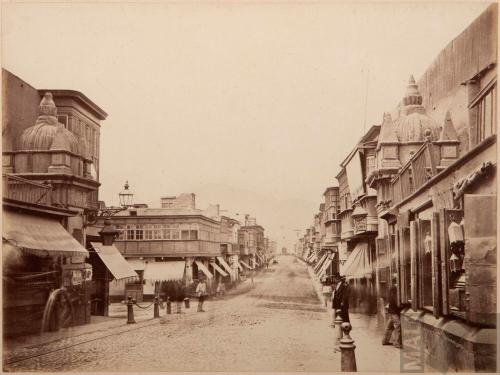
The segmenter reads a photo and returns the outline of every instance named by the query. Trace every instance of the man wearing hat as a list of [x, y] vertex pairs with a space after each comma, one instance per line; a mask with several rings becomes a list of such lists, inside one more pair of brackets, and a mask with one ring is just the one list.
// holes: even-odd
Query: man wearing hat
[[[382, 345], [390, 345], [391, 343], [397, 348], [401, 348], [401, 323], [400, 318], [401, 306], [398, 305], [397, 296], [397, 278], [396, 274], [393, 274], [391, 279], [393, 283], [389, 289], [387, 297], [388, 303], [385, 308], [389, 318], [386, 326], [384, 336], [382, 341]], [[394, 341], [392, 343], [390, 339], [394, 337]]]
[[334, 312], [339, 309], [341, 310], [341, 317], [343, 322], [350, 322], [348, 308], [349, 310], [349, 285], [346, 281], [345, 276], [341, 276], [338, 272], [335, 277], [337, 284], [333, 292], [332, 299], [332, 307]]

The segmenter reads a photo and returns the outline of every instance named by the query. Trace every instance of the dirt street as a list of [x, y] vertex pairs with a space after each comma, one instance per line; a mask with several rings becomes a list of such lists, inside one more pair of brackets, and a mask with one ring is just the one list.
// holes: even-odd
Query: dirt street
[[181, 372], [218, 371], [234, 372], [247, 371], [267, 372], [272, 371], [317, 371], [328, 372], [340, 370], [340, 354], [333, 351], [333, 329], [329, 327], [328, 317], [318, 299], [305, 265], [300, 262], [294, 263], [292, 257], [279, 257], [279, 264], [258, 275], [247, 293], [222, 300], [211, 300], [206, 303], [205, 312], [196, 313], [196, 301], [192, 301], [191, 309], [182, 314], [165, 315], [165, 311], [161, 311], [162, 318], [146, 326], [130, 331], [121, 331], [111, 335], [31, 359], [7, 365], [4, 370], [17, 371], [37, 370], [50, 371], [177, 371]]

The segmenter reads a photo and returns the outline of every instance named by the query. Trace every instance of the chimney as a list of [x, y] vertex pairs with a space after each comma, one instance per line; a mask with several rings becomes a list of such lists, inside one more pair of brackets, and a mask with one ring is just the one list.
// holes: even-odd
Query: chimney
[[106, 219], [104, 223], [104, 228], [99, 232], [100, 238], [101, 236], [101, 241], [104, 246], [112, 246], [116, 237], [118, 236], [119, 232], [111, 223], [110, 219]]

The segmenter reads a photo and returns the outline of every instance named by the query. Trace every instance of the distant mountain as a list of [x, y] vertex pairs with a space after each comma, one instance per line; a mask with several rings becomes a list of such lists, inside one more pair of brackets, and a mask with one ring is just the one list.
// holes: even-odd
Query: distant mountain
[[294, 230], [299, 229], [302, 236], [305, 228], [312, 223], [314, 214], [318, 208], [319, 203], [302, 199], [281, 199], [244, 189], [221, 184], [210, 183], [198, 187], [192, 191], [196, 194], [196, 206], [202, 209], [211, 204], [220, 204], [221, 213], [235, 218], [243, 224], [246, 213], [257, 219], [257, 223], [265, 228], [265, 235], [278, 242], [278, 251], [284, 246], [293, 251], [293, 244], [297, 241], [298, 235]]

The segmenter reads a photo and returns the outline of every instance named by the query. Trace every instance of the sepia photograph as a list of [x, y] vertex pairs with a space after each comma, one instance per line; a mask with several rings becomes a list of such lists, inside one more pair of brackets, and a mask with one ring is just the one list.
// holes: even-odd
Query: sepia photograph
[[292, 1], [278, 0], [160, 1], [68, 1], [2, 0], [1, 4], [2, 158], [2, 372], [35, 373], [349, 373], [497, 373], [497, 233], [497, 107], [498, 3], [483, 1]]

